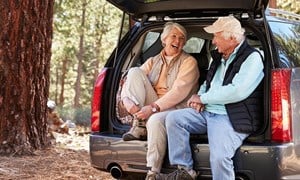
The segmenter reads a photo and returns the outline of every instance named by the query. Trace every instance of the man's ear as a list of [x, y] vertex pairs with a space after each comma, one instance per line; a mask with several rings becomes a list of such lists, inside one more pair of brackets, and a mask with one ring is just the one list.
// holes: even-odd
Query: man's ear
[[235, 43], [239, 44], [237, 40], [236, 41], [236, 37], [232, 36], [231, 35], [229, 39], [230, 41], [231, 42], [235, 44], [237, 44]]

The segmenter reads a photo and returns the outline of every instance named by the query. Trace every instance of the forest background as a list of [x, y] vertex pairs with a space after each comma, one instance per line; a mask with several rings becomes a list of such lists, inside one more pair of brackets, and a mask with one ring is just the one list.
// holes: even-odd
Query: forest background
[[[88, 150], [89, 145], [87, 128], [70, 128], [70, 134], [62, 134], [58, 133], [54, 143], [49, 142], [47, 127], [47, 98], [55, 101], [57, 105], [56, 109], [64, 121], [70, 120], [77, 124], [89, 127], [91, 100], [95, 79], [113, 50], [117, 43], [122, 16], [120, 11], [104, 0], [80, 0], [76, 1], [70, 0], [38, 0], [18, 1], [9, 0], [0, 2], [0, 115], [0, 179], [102, 179], [111, 178], [106, 174], [101, 173], [90, 166]], [[300, 14], [300, 0], [270, 0], [270, 7], [293, 12]], [[49, 86], [50, 90], [48, 95]]]
[[92, 93], [94, 81], [106, 60], [116, 45], [119, 32], [119, 28], [121, 21], [122, 12], [104, 0], [81, 0], [77, 1], [67, 0], [59, 0], [55, 2], [54, 9], [52, 51], [50, 71], [50, 86], [49, 99], [55, 101], [57, 105], [56, 109], [64, 120], [70, 119], [77, 124], [88, 126], [90, 119], [90, 109]]
[[[56, 0], [54, 8], [54, 18], [51, 62], [50, 75], [50, 91], [49, 98], [57, 103], [57, 110], [64, 120], [70, 119], [77, 124], [88, 126], [90, 119], [90, 111], [93, 86], [95, 79], [104, 65], [106, 60], [116, 45], [122, 16], [122, 12], [105, 0], [80, 0], [76, 1], [70, 0]], [[300, 14], [300, 0], [270, 0], [270, 7], [292, 12]]]

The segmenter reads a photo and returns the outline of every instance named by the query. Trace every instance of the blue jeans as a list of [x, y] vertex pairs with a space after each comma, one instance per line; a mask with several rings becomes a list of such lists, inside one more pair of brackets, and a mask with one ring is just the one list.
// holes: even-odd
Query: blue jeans
[[189, 139], [190, 139], [190, 133], [195, 134], [203, 134], [207, 132], [210, 150], [210, 162], [213, 178], [213, 180], [234, 180], [235, 178], [232, 158], [234, 155], [236, 150], [241, 146], [243, 141], [248, 135], [248, 134], [239, 133], [234, 130], [227, 115], [223, 115], [212, 113], [205, 111], [199, 113], [193, 109], [189, 108], [177, 110], [171, 112], [167, 115], [165, 123], [167, 131], [169, 151], [169, 157], [171, 165], [179, 165], [184, 166], [189, 169], [193, 169], [193, 162]]

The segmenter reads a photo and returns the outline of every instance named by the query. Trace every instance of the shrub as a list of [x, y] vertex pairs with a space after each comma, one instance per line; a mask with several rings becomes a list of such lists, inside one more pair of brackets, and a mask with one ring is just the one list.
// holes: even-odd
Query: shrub
[[91, 111], [90, 107], [72, 108], [74, 107], [57, 107], [56, 110], [59, 114], [61, 118], [65, 121], [68, 120], [70, 120], [77, 125], [82, 126], [84, 126], [89, 127], [90, 125]]

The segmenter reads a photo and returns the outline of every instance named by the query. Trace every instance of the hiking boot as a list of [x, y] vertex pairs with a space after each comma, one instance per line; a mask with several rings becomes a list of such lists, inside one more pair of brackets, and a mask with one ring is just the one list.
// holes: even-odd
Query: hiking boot
[[156, 180], [157, 178], [156, 179], [157, 173], [152, 171], [148, 171], [147, 175], [145, 179], [146, 180]]
[[[171, 173], [167, 174], [157, 174], [156, 179], [157, 180], [195, 180], [197, 176], [193, 177], [184, 169], [177, 169], [177, 170]], [[195, 174], [196, 176], [196, 173]]]
[[133, 123], [131, 128], [127, 133], [123, 134], [123, 136], [122, 137], [124, 141], [139, 140], [146, 140], [147, 138], [147, 132], [145, 124], [146, 126], [146, 121], [144, 120], [139, 120], [136, 118], [134, 118]]

